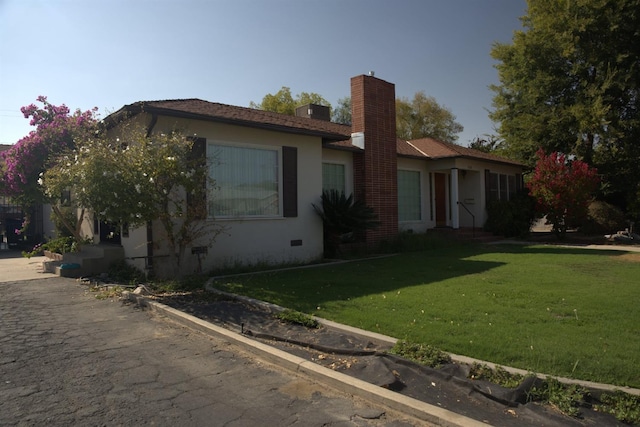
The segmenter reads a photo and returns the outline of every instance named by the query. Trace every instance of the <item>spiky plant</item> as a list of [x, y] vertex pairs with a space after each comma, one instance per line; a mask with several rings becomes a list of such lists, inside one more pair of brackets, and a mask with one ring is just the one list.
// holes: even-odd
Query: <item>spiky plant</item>
[[377, 227], [379, 224], [378, 218], [373, 209], [360, 200], [354, 200], [353, 195], [346, 196], [345, 193], [335, 190], [325, 190], [322, 195], [320, 205], [313, 204], [313, 207], [317, 214], [322, 218], [324, 227], [324, 237], [325, 255], [328, 257], [333, 257], [337, 254], [339, 245], [345, 236], [350, 234], [355, 235], [365, 230]]

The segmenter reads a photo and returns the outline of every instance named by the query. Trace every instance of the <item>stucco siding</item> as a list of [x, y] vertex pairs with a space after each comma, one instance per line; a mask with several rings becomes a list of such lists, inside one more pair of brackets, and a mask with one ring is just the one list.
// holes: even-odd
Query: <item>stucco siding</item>
[[424, 160], [411, 159], [407, 158], [398, 158], [398, 170], [416, 171], [420, 173], [421, 209], [421, 219], [412, 221], [400, 221], [398, 227], [400, 231], [425, 232], [427, 229], [435, 226], [435, 222], [431, 218], [431, 213], [433, 200], [432, 197], [432, 189], [430, 188], [428, 162]]
[[[312, 208], [312, 203], [317, 203], [322, 190], [322, 147], [320, 138], [236, 126], [232, 125], [191, 120], [180, 120], [160, 117], [153, 132], [161, 132], [176, 128], [181, 129], [185, 134], [207, 139], [207, 143], [278, 148], [286, 146], [297, 148], [297, 203], [298, 209], [296, 217], [283, 217], [281, 208], [280, 215], [266, 218], [212, 218], [206, 221], [213, 221], [225, 230], [216, 239], [206, 255], [202, 255], [200, 260], [202, 271], [234, 266], [262, 263], [283, 263], [306, 262], [321, 258], [323, 252], [322, 223]], [[146, 246], [146, 229], [131, 231], [130, 237], [122, 242], [127, 256], [137, 256]], [[161, 275], [166, 264], [161, 261], [167, 254], [167, 248], [162, 242], [162, 228], [155, 223], [153, 229], [155, 263], [154, 270]], [[194, 272], [198, 267], [198, 257], [188, 249], [182, 267], [183, 272]]]
[[322, 163], [331, 163], [343, 165], [345, 166], [345, 194], [349, 195], [353, 193], [354, 189], [353, 185], [354, 181], [353, 156], [353, 152], [325, 148], [322, 151]]

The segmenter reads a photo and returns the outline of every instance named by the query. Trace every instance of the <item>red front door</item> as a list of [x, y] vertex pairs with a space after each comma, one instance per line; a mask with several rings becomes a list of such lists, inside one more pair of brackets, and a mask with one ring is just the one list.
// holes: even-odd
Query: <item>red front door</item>
[[434, 173], [435, 181], [435, 204], [436, 222], [436, 226], [440, 227], [442, 226], [446, 226], [447, 221], [446, 214], [446, 175], [441, 173]]

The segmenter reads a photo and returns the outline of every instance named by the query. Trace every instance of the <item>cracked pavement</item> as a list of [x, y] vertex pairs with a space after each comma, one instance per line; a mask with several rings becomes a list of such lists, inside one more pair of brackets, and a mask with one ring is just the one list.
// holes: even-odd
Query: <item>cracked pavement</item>
[[[173, 323], [129, 304], [110, 299], [100, 301], [84, 286], [71, 279], [41, 274], [38, 279], [3, 281], [0, 277], [0, 426], [61, 425], [91, 425], [272, 426], [302, 425], [307, 426], [417, 426], [416, 421], [336, 391], [263, 362], [221, 338], [208, 336]], [[7, 260], [1, 257], [0, 272]]]

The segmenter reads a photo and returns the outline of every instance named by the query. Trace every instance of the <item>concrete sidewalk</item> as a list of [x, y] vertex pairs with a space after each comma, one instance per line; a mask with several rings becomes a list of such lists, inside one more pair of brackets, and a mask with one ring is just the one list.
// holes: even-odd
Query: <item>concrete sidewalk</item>
[[43, 256], [37, 256], [29, 258], [23, 257], [20, 251], [14, 250], [0, 250], [0, 283], [28, 280], [40, 279], [57, 276], [55, 274], [42, 272], [42, 264], [47, 258]]

